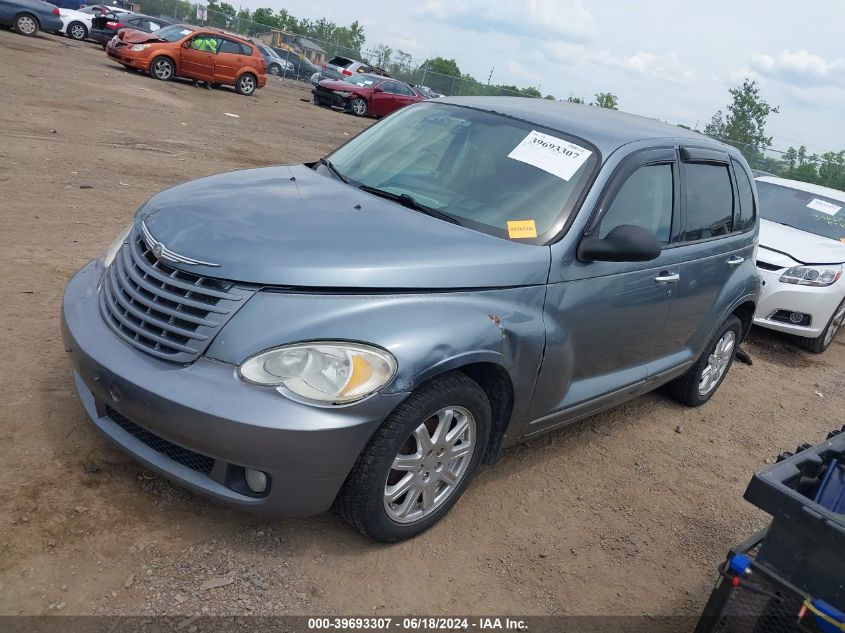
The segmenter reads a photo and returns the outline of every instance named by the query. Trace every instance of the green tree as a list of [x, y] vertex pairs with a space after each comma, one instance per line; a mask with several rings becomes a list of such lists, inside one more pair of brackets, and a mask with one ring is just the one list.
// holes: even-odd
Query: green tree
[[746, 78], [739, 87], [730, 89], [731, 101], [728, 105], [724, 114], [720, 109], [704, 128], [704, 134], [718, 138], [735, 146], [744, 154], [749, 161], [760, 159], [764, 150], [770, 147], [772, 138], [765, 135], [765, 128], [769, 115], [779, 112], [779, 107], [771, 105], [762, 98], [756, 81]]
[[618, 110], [618, 97], [610, 92], [600, 93], [595, 94], [595, 101], [590, 105], [614, 110]]
[[547, 94], [544, 98], [544, 99], [549, 100], [556, 100], [556, 99], [553, 95], [549, 94]]
[[582, 98], [577, 97], [571, 94], [565, 99], [566, 102], [571, 103], [580, 104], [584, 104], [586, 103], [584, 99]]
[[436, 57], [425, 60], [420, 68], [422, 72], [420, 81], [427, 85], [436, 92], [448, 95], [452, 95], [456, 82], [460, 88], [460, 81], [462, 74], [459, 67], [454, 59], [447, 59], [440, 57]]

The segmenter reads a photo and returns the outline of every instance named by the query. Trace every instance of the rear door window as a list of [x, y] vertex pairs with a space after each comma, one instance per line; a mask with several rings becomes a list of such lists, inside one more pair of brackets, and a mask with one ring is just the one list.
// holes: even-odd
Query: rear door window
[[699, 163], [689, 162], [684, 164], [686, 212], [684, 231], [681, 236], [681, 241], [694, 241], [726, 235], [733, 230], [733, 193], [730, 176], [727, 164], [717, 163]]

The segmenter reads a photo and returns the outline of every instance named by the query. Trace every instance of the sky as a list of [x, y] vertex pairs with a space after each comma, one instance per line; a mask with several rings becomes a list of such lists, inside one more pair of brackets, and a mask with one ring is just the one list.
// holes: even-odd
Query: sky
[[717, 110], [724, 110], [730, 99], [728, 89], [740, 85], [745, 77], [758, 80], [763, 98], [781, 111], [770, 116], [767, 129], [776, 150], [805, 144], [812, 153], [845, 149], [845, 0], [766, 1], [616, 0], [428, 0], [381, 2], [351, 2], [347, 0], [245, 0], [242, 6], [284, 8], [297, 17], [315, 19], [324, 17], [343, 26], [357, 19], [366, 29], [365, 51], [381, 43], [411, 53], [418, 61], [435, 56], [456, 59], [462, 71], [484, 81], [493, 68], [492, 83], [539, 87], [543, 94], [592, 98], [597, 91], [617, 94], [621, 110], [702, 129]]

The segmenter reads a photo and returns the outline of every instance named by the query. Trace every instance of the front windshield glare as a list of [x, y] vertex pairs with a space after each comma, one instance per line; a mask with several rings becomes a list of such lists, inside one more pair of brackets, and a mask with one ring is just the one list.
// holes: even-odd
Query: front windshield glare
[[345, 82], [352, 83], [361, 86], [367, 86], [372, 85], [384, 78], [371, 75], [363, 74], [358, 75], [354, 75], [343, 79]]
[[367, 185], [398, 195], [410, 195], [416, 202], [453, 217], [465, 226], [503, 237], [543, 244], [562, 228], [598, 158], [582, 141], [503, 116], [458, 106], [426, 102], [405, 108], [362, 133], [330, 156], [333, 167], [354, 185]]
[[769, 183], [757, 181], [761, 218], [791, 226], [800, 230], [839, 241], [845, 242], [845, 202], [808, 192]]

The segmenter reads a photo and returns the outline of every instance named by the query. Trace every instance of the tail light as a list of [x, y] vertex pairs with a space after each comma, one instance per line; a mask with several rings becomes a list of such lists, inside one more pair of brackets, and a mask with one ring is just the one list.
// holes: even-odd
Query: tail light
[[123, 28], [123, 24], [119, 22], [116, 22], [110, 21], [106, 23], [106, 28], [111, 29], [118, 29]]
[[56, 7], [54, 7], [52, 11], [52, 14], [56, 16], [60, 16], [60, 12], [58, 8]]
[[352, 76], [353, 74], [353, 72], [347, 69], [342, 70], [342, 74], [348, 76]]

